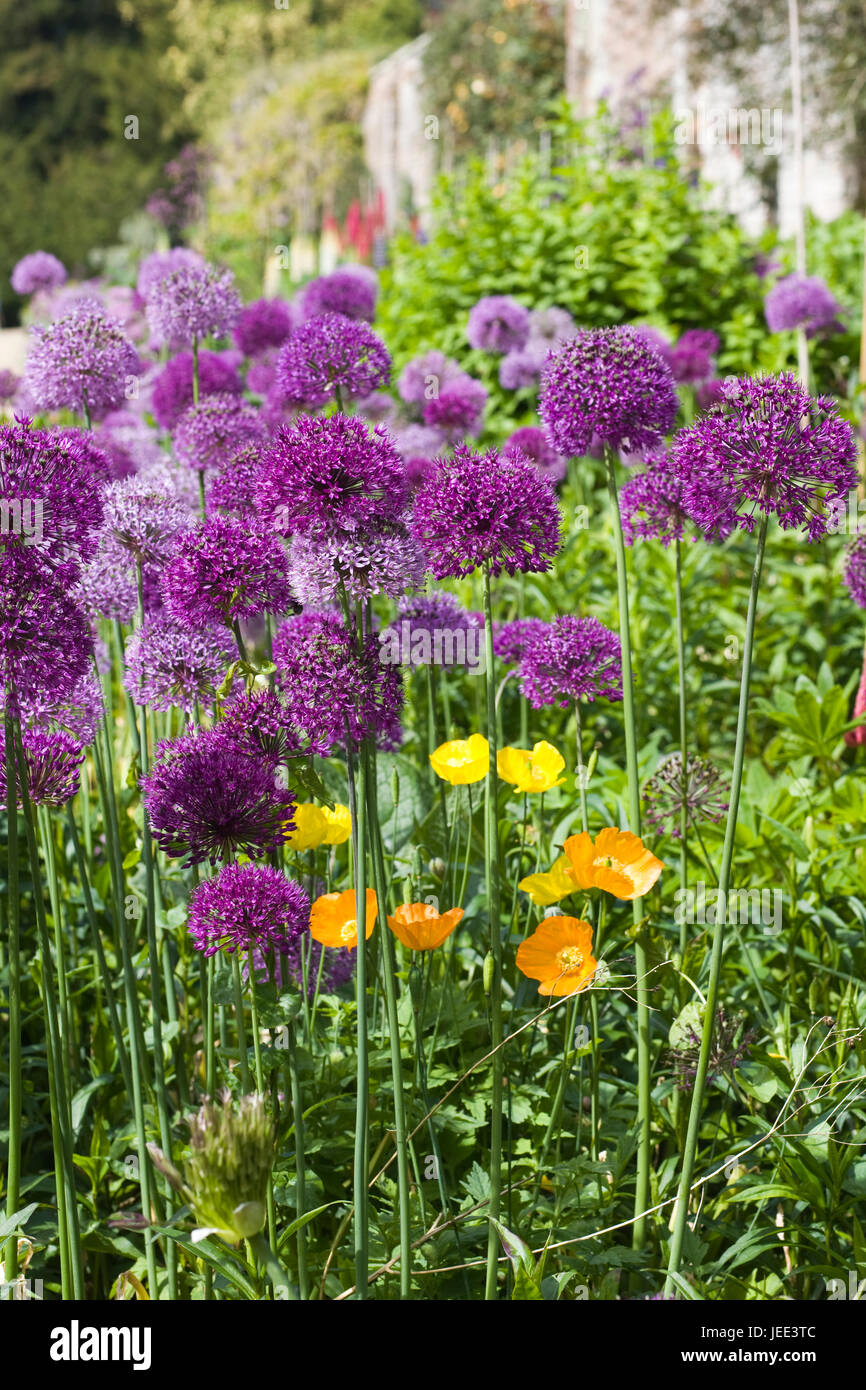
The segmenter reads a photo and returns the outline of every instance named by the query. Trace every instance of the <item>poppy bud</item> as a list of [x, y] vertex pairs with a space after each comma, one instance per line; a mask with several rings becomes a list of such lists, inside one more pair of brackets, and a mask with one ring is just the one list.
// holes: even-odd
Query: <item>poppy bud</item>
[[494, 976], [495, 962], [492, 952], [488, 951], [483, 964], [483, 986], [485, 995], [489, 995], [491, 991]]

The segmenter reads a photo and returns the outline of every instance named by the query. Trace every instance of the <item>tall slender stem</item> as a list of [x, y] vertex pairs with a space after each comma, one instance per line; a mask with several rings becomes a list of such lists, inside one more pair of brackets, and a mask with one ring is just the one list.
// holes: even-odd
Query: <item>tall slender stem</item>
[[354, 768], [355, 755], [351, 739], [347, 737], [347, 756], [349, 769], [350, 807], [355, 828], [353, 870], [357, 932], [356, 995], [357, 1064], [356, 1073], [356, 1121], [353, 1178], [354, 1206], [354, 1245], [355, 1279], [358, 1300], [366, 1300], [368, 1284], [368, 1220], [369, 1104], [369, 1069], [367, 1012], [366, 923], [366, 852], [367, 830], [366, 822], [367, 788], [366, 761], [363, 751]]
[[[20, 1207], [22, 1110], [22, 1077], [20, 969], [20, 913], [18, 847], [17, 784], [12, 714], [7, 697], [4, 719], [7, 823], [8, 829], [7, 848], [8, 918], [9, 1040], [8, 1145], [6, 1213], [8, 1219]], [[11, 1284], [18, 1275], [17, 1235], [13, 1230], [7, 1241], [5, 1255], [5, 1281]]]
[[736, 738], [730, 797], [718, 889], [718, 906], [715, 916], [709, 981], [706, 998], [699, 1061], [694, 1081], [665, 1290], [672, 1293], [676, 1287], [674, 1277], [679, 1270], [688, 1215], [689, 1197], [700, 1130], [701, 1114], [716, 1013], [727, 913], [727, 894], [729, 890], [744, 764], [751, 673], [757, 606], [767, 533], [768, 519], [766, 513], [761, 520], [751, 582], [744, 646]]
[[493, 965], [490, 993], [491, 1042], [493, 1050], [491, 1103], [489, 1228], [485, 1287], [485, 1300], [496, 1300], [499, 1239], [494, 1223], [500, 1216], [501, 1192], [503, 1074], [502, 951], [497, 813], [497, 731], [495, 696], [496, 690], [492, 633], [492, 612], [489, 565], [485, 564], [483, 574], [487, 732], [489, 755], [485, 802], [485, 882], [488, 907], [489, 945]]
[[[295, 1022], [291, 1019], [287, 1026], [290, 1075], [296, 1158], [296, 1214], [298, 1221], [305, 1214], [306, 1206], [305, 1173], [305, 1133], [299, 1071], [298, 1066]], [[298, 1275], [300, 1298], [306, 1301], [309, 1297], [309, 1280], [306, 1255], [306, 1227], [302, 1225], [297, 1232]]]

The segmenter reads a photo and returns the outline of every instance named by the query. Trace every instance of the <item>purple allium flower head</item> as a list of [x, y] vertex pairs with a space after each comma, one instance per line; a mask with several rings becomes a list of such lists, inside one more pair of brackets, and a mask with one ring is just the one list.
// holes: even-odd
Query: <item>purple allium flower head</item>
[[657, 446], [662, 436], [672, 427], [679, 405], [671, 369], [634, 328], [628, 327], [585, 329], [552, 354], [543, 370], [539, 410], [551, 445], [564, 455], [585, 455], [595, 436], [613, 450], [642, 453]]
[[244, 445], [222, 464], [219, 471], [209, 484], [207, 498], [208, 507], [242, 515], [246, 513], [256, 516], [259, 508], [264, 475], [263, 461], [265, 452], [260, 442], [252, 442]]
[[560, 544], [560, 515], [553, 488], [530, 460], [521, 456], [500, 454], [496, 449], [479, 454], [460, 444], [449, 458], [437, 460], [429, 478], [424, 482], [414, 497], [412, 532], [429, 552], [431, 571], [437, 579], [467, 575], [487, 564], [491, 574], [546, 571]]
[[597, 698], [622, 700], [621, 647], [619, 637], [594, 618], [563, 614], [541, 629], [533, 629], [525, 635], [518, 671], [522, 693], [536, 709], [549, 705], [558, 705], [564, 708], [579, 700], [593, 701]]
[[79, 302], [72, 312], [45, 328], [32, 328], [33, 340], [25, 370], [25, 385], [29, 398], [39, 410], [47, 411], [65, 408], [97, 418], [118, 407], [124, 400], [128, 380], [141, 374], [141, 363], [136, 349], [124, 335], [119, 324], [106, 316], [102, 307], [94, 298]]
[[862, 608], [866, 608], [866, 533], [858, 533], [849, 544], [845, 552], [843, 571], [843, 580], [854, 602]]
[[210, 337], [223, 338], [231, 332], [241, 312], [242, 303], [234, 284], [232, 271], [205, 263], [201, 266], [182, 265], [156, 281], [150, 289], [146, 303], [147, 318], [151, 331], [157, 340], [176, 348], [189, 346], [195, 341]]
[[301, 293], [299, 302], [302, 315], [305, 321], [327, 313], [336, 313], [352, 319], [372, 321], [375, 315], [378, 285], [375, 273], [364, 273], [361, 267], [341, 267], [334, 271], [311, 281]]
[[299, 754], [326, 754], [331, 746], [311, 742], [293, 722], [291, 711], [271, 688], [254, 687], [251, 691], [239, 691], [230, 696], [224, 707], [219, 727], [240, 747], [254, 754], [264, 755], [274, 763], [284, 763]]
[[226, 860], [237, 854], [260, 859], [286, 841], [294, 826], [295, 797], [279, 784], [274, 762], [240, 749], [218, 726], [209, 730], [194, 729], [173, 740], [160, 742], [150, 774], [141, 779], [144, 804], [153, 835], [160, 848], [172, 859], [187, 855], [189, 864]]
[[369, 396], [357, 401], [356, 406], [357, 413], [363, 417], [369, 424], [383, 424], [390, 427], [396, 417], [397, 411], [397, 406], [392, 396], [384, 392], [374, 392]]
[[404, 467], [389, 435], [381, 426], [370, 430], [362, 420], [337, 413], [329, 418], [300, 416], [292, 427], [281, 427], [263, 460], [262, 515], [271, 517], [275, 528], [282, 533], [326, 534], [339, 529], [371, 528], [399, 516], [405, 506], [408, 490]]
[[445, 590], [428, 595], [422, 594], [402, 597], [398, 604], [398, 617], [378, 635], [384, 650], [385, 643], [398, 642], [401, 659], [413, 667], [436, 665], [448, 667], [478, 665], [479, 652], [467, 643], [467, 633], [476, 631], [476, 625], [454, 595]]
[[530, 313], [525, 307], [509, 296], [495, 295], [483, 297], [475, 304], [470, 312], [467, 328], [467, 338], [473, 348], [494, 353], [503, 353], [523, 349], [530, 335]]
[[22, 726], [41, 729], [46, 732], [58, 731], [69, 735], [83, 747], [93, 743], [105, 716], [105, 708], [103, 692], [94, 672], [91, 668], [85, 672], [68, 692], [60, 698], [56, 698], [51, 690], [22, 692], [19, 701]]
[[107, 485], [103, 493], [103, 537], [128, 552], [134, 563], [152, 566], [163, 565], [171, 554], [176, 535], [190, 524], [189, 510], [183, 501], [143, 473]]
[[286, 401], [311, 407], [322, 406], [342, 393], [350, 397], [365, 397], [389, 383], [391, 368], [391, 359], [382, 341], [366, 324], [341, 314], [327, 313], [310, 319], [299, 327], [281, 347], [277, 361], [276, 380], [277, 387]]
[[21, 296], [28, 296], [39, 290], [51, 290], [63, 285], [67, 278], [67, 272], [61, 261], [50, 253], [43, 251], [37, 251], [27, 255], [18, 261], [14, 267], [10, 278], [12, 289]]
[[723, 399], [723, 393], [724, 379], [714, 378], [706, 381], [699, 382], [696, 386], [695, 396], [697, 405], [700, 410], [706, 410]]
[[294, 325], [292, 306], [284, 300], [262, 298], [251, 303], [242, 310], [234, 329], [234, 341], [246, 358], [260, 358], [269, 350], [279, 346], [291, 335]]
[[506, 439], [502, 450], [503, 454], [509, 455], [518, 452], [529, 458], [543, 475], [554, 483], [561, 481], [567, 474], [567, 461], [551, 447], [543, 430], [534, 426], [526, 426], [515, 431]]
[[7, 403], [13, 401], [18, 391], [21, 382], [21, 378], [11, 370], [4, 368], [0, 370], [0, 403]]
[[720, 343], [718, 336], [710, 330], [690, 329], [683, 333], [677, 341], [670, 355], [670, 365], [675, 381], [685, 383], [695, 383], [705, 381], [712, 376], [714, 371], [713, 356], [718, 350]]
[[138, 272], [136, 289], [141, 300], [146, 302], [157, 284], [179, 269], [188, 269], [203, 270], [207, 264], [198, 253], [186, 247], [175, 247], [167, 251], [155, 251], [144, 258], [140, 263]]
[[442, 450], [446, 442], [444, 434], [439, 430], [420, 424], [410, 424], [401, 429], [394, 431], [392, 437], [395, 448], [406, 464], [413, 459], [432, 459]]
[[232, 517], [216, 516], [200, 523], [177, 537], [163, 576], [163, 597], [168, 613], [178, 620], [200, 626], [249, 618], [267, 612], [282, 613], [292, 606], [293, 601], [288, 578], [288, 561], [282, 545], [276, 535], [257, 529], [253, 530]]
[[761, 515], [775, 515], [783, 529], [806, 528], [810, 542], [825, 534], [833, 508], [857, 483], [855, 443], [851, 427], [840, 417], [835, 403], [828, 397], [811, 398], [793, 374], [775, 377], [727, 379], [721, 403], [675, 436], [671, 459], [685, 480], [683, 498], [685, 509], [708, 537], [724, 536], [736, 527], [751, 532]]
[[545, 309], [530, 311], [530, 342], [537, 341], [544, 342], [549, 349], [576, 335], [577, 327], [571, 314], [567, 310], [554, 306]]
[[[135, 563], [131, 555], [112, 538], [104, 537], [95, 556], [83, 568], [73, 592], [74, 598], [93, 623], [102, 618], [129, 624], [135, 616], [138, 601]], [[144, 578], [153, 572], [148, 570]]]
[[92, 434], [94, 442], [105, 455], [108, 463], [110, 479], [115, 481], [145, 469], [158, 462], [164, 462], [166, 457], [158, 442], [158, 435], [139, 416], [129, 411], [120, 410], [109, 413]]
[[482, 383], [464, 373], [461, 377], [451, 380], [438, 396], [431, 398], [424, 407], [423, 416], [425, 425], [441, 430], [450, 439], [465, 435], [477, 435], [481, 430], [488, 393]]
[[224, 950], [227, 954], [275, 951], [285, 956], [309, 925], [310, 900], [299, 884], [274, 868], [250, 864], [232, 864], [224, 868], [213, 878], [202, 881], [192, 894], [189, 905], [189, 932], [196, 949], [208, 957]]
[[458, 362], [439, 351], [434, 349], [408, 362], [398, 378], [397, 389], [402, 400], [408, 404], [422, 406], [454, 381], [465, 376]]
[[275, 635], [272, 654], [277, 670], [277, 682], [294, 725], [305, 732], [314, 743], [330, 748], [345, 747], [347, 735], [355, 747], [367, 738], [376, 738], [386, 747], [396, 747], [401, 737], [399, 718], [402, 702], [402, 683], [399, 668], [380, 661], [380, 643], [373, 633], [367, 637], [359, 657], [353, 636], [337, 616], [310, 612], [288, 618]]
[[426, 570], [426, 555], [401, 522], [383, 522], [371, 531], [351, 531], [333, 530], [320, 536], [296, 535], [292, 541], [290, 555], [290, 580], [292, 591], [304, 606], [323, 608], [339, 602], [341, 582], [350, 598], [364, 599], [380, 594], [395, 599], [407, 590], [417, 588], [423, 581]]
[[673, 353], [672, 345], [662, 332], [651, 325], [638, 323], [632, 326], [636, 334], [670, 366]]
[[686, 774], [683, 778], [683, 761], [680, 753], [673, 753], [662, 759], [655, 773], [644, 788], [644, 797], [647, 803], [646, 822], [660, 833], [670, 833], [675, 839], [680, 837], [681, 812], [684, 806], [691, 822], [706, 820], [718, 823], [728, 808], [728, 802], [722, 798], [728, 793], [721, 779], [721, 774], [711, 761], [688, 753], [686, 760]]
[[[81, 766], [85, 755], [82, 744], [64, 732], [48, 732], [42, 729], [23, 729], [21, 735], [30, 801], [35, 805], [61, 806], [73, 798], [78, 790]], [[7, 810], [7, 790], [4, 760], [0, 760], [0, 809]], [[22, 805], [21, 786], [17, 783], [18, 807]]]
[[225, 627], [197, 627], [165, 617], [151, 617], [130, 637], [126, 645], [124, 685], [136, 703], [161, 711], [179, 707], [191, 716], [197, 702], [208, 714], [213, 710], [214, 694], [236, 652]]
[[689, 518], [684, 501], [685, 484], [681, 472], [673, 466], [670, 456], [662, 449], [647, 456], [645, 471], [633, 474], [621, 489], [619, 502], [625, 540], [628, 545], [633, 545], [637, 538], [661, 540], [666, 549], [672, 540], [682, 540]]
[[70, 694], [91, 665], [93, 649], [92, 633], [83, 613], [61, 586], [30, 558], [6, 556], [0, 562], [0, 682], [17, 710], [19, 694], [30, 700], [49, 691], [57, 701]]
[[527, 640], [530, 635], [546, 629], [547, 625], [542, 619], [531, 618], [519, 618], [506, 622], [494, 622], [493, 637], [493, 648], [495, 656], [506, 665], [513, 666], [519, 663]]
[[269, 349], [260, 359], [253, 361], [250, 365], [246, 375], [246, 388], [252, 394], [265, 399], [275, 390], [276, 376], [276, 357], [278, 352], [274, 349]]
[[822, 331], [841, 331], [843, 326], [837, 319], [844, 310], [821, 279], [793, 273], [778, 282], [768, 294], [764, 305], [767, 324], [771, 332], [779, 332], [801, 328], [806, 329], [806, 336], [810, 338]]
[[[154, 416], [161, 429], [172, 430], [183, 413], [193, 402], [193, 357], [191, 352], [183, 352], [168, 361], [153, 383], [152, 406]], [[242, 394], [243, 386], [236, 370], [219, 355], [206, 350], [200, 350], [198, 355], [199, 375], [199, 398], [218, 392]]]
[[55, 433], [34, 429], [28, 420], [19, 420], [15, 424], [0, 426], [0, 508], [3, 512], [0, 527], [0, 554], [24, 549], [48, 568], [56, 572], [58, 578], [73, 579], [82, 563], [96, 551], [98, 530], [102, 517], [102, 505], [98, 496], [98, 452], [76, 431]]
[[173, 431], [173, 440], [176, 453], [180, 460], [197, 471], [219, 468], [227, 463], [240, 448], [247, 444], [262, 440], [266, 437], [267, 429], [261, 413], [235, 393], [213, 393], [202, 398], [197, 405], [190, 405], [179, 419]]
[[546, 341], [538, 339], [530, 339], [522, 349], [514, 349], [503, 357], [499, 369], [499, 380], [502, 387], [508, 390], [516, 390], [533, 387], [537, 384], [541, 372], [551, 347]]

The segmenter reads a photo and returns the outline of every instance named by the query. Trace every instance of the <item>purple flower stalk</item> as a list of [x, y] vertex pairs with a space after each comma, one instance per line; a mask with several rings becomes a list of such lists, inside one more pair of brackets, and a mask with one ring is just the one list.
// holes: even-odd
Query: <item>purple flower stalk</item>
[[168, 276], [181, 269], [193, 269], [201, 271], [205, 269], [206, 263], [198, 253], [186, 247], [176, 247], [166, 251], [155, 251], [144, 258], [139, 265], [136, 289], [141, 300], [146, 302], [157, 285]]
[[280, 785], [273, 762], [238, 748], [218, 726], [210, 730], [192, 730], [174, 740], [160, 742], [150, 774], [141, 780], [144, 804], [154, 838], [161, 849], [172, 859], [187, 855], [188, 863], [217, 862], [241, 854], [254, 859], [263, 857], [285, 842], [294, 828], [295, 797]]
[[67, 278], [67, 271], [61, 261], [50, 253], [41, 250], [29, 254], [18, 261], [12, 271], [10, 279], [11, 285], [17, 295], [28, 296], [38, 291], [55, 289], [64, 284]]
[[147, 318], [151, 331], [157, 340], [174, 348], [186, 347], [207, 337], [222, 338], [230, 333], [238, 319], [242, 306], [231, 271], [205, 263], [200, 266], [186, 264], [170, 271], [151, 286], [146, 303]]
[[219, 727], [241, 748], [253, 754], [265, 756], [274, 763], [284, 764], [299, 754], [326, 754], [330, 746], [311, 743], [293, 722], [291, 712], [270, 687], [262, 689], [255, 686], [251, 691], [240, 691], [232, 695], [225, 705]]
[[163, 576], [162, 590], [167, 612], [179, 621], [201, 626], [223, 622], [227, 624], [268, 612], [282, 613], [292, 606], [293, 599], [289, 583], [287, 556], [279, 540], [274, 534], [248, 528], [234, 518], [217, 516], [201, 522], [177, 538]]
[[779, 281], [767, 295], [764, 306], [767, 325], [772, 333], [804, 328], [808, 339], [823, 331], [831, 332], [842, 331], [844, 327], [837, 317], [845, 311], [824, 283], [818, 277], [809, 277], [794, 273]]
[[840, 417], [835, 403], [828, 397], [811, 398], [792, 373], [776, 377], [727, 379], [721, 403], [676, 436], [672, 448], [672, 463], [684, 479], [683, 506], [708, 537], [724, 536], [736, 527], [751, 532], [760, 515], [775, 515], [782, 529], [804, 528], [811, 542], [825, 534], [835, 506], [857, 485], [855, 442], [850, 426]]
[[83, 612], [69, 597], [65, 586], [61, 586], [30, 557], [0, 558], [0, 681], [13, 708], [17, 712], [19, 695], [29, 700], [50, 693], [58, 701], [70, 695], [91, 664], [93, 649], [92, 634]]
[[120, 406], [124, 400], [128, 382], [140, 375], [141, 365], [137, 351], [124, 335], [119, 324], [106, 316], [102, 307], [96, 299], [82, 299], [69, 314], [45, 328], [32, 328], [33, 341], [25, 370], [25, 385], [30, 400], [42, 411], [69, 409], [81, 415], [97, 418]]
[[245, 513], [258, 515], [264, 478], [264, 451], [261, 443], [254, 442], [243, 445], [221, 465], [220, 470], [209, 482], [207, 501], [209, 509], [217, 509], [241, 515]]
[[157, 712], [179, 707], [190, 716], [197, 704], [207, 713], [212, 713], [215, 692], [236, 653], [224, 627], [196, 628], [169, 618], [151, 617], [128, 639], [124, 657], [126, 670], [124, 684], [136, 704], [149, 706]]
[[189, 510], [185, 503], [145, 475], [135, 475], [106, 486], [103, 495], [103, 535], [106, 542], [112, 542], [128, 552], [134, 563], [150, 566], [163, 565], [170, 556], [177, 534], [190, 524]]
[[666, 548], [673, 541], [683, 539], [686, 525], [690, 519], [684, 500], [685, 483], [682, 475], [673, 465], [669, 455], [663, 449], [647, 456], [645, 471], [633, 474], [621, 490], [619, 502], [625, 541], [630, 546], [639, 538], [660, 540]]
[[102, 519], [102, 505], [97, 493], [99, 462], [107, 469], [106, 461], [85, 437], [74, 431], [51, 433], [34, 429], [29, 421], [24, 420], [0, 427], [0, 554], [24, 551], [66, 580], [74, 579], [82, 562], [96, 552], [98, 528]]
[[464, 576], [485, 565], [491, 574], [547, 571], [560, 543], [560, 513], [552, 487], [528, 459], [491, 450], [481, 454], [461, 444], [449, 458], [437, 460], [430, 476], [422, 484], [414, 498], [412, 533], [429, 553], [431, 571], [437, 579]]
[[611, 449], [642, 454], [655, 447], [674, 423], [679, 403], [670, 368], [637, 330], [627, 327], [582, 330], [550, 357], [543, 371], [539, 411], [551, 444], [562, 455], [585, 455], [596, 438]]
[[[78, 741], [63, 732], [50, 732], [40, 729], [23, 729], [21, 735], [30, 801], [35, 805], [61, 806], [75, 796], [79, 786], [81, 766], [85, 757], [84, 749]], [[0, 809], [8, 810], [5, 759], [0, 761]], [[18, 784], [18, 807], [22, 805], [21, 788]]]
[[470, 313], [467, 328], [467, 338], [473, 348], [493, 353], [506, 353], [524, 348], [530, 335], [530, 315], [528, 310], [510, 296], [484, 296], [473, 307]]
[[591, 702], [598, 698], [621, 700], [623, 695], [620, 638], [595, 618], [561, 615], [541, 629], [534, 628], [525, 634], [518, 672], [522, 693], [536, 709], [549, 705], [565, 707], [582, 700]]
[[176, 424], [173, 434], [174, 447], [179, 459], [190, 467], [201, 472], [222, 467], [245, 445], [264, 440], [268, 431], [260, 412], [237, 395], [229, 393], [213, 393], [206, 396], [196, 404], [189, 406]]
[[391, 359], [381, 339], [364, 323], [341, 314], [325, 313], [302, 324], [280, 349], [277, 361], [276, 384], [284, 399], [293, 404], [318, 407], [343, 394], [349, 397], [365, 397], [389, 383], [391, 368]]
[[321, 536], [298, 535], [293, 538], [290, 555], [290, 582], [293, 593], [303, 605], [322, 609], [340, 602], [341, 586], [350, 598], [363, 600], [379, 594], [396, 599], [407, 590], [417, 588], [423, 581], [426, 570], [426, 555], [401, 522], [380, 524], [374, 531], [332, 531]]
[[251, 864], [233, 864], [224, 868], [213, 878], [202, 881], [190, 898], [188, 930], [195, 948], [208, 957], [223, 951], [229, 954], [274, 951], [286, 956], [308, 927], [310, 912], [309, 898], [298, 883], [271, 867]]

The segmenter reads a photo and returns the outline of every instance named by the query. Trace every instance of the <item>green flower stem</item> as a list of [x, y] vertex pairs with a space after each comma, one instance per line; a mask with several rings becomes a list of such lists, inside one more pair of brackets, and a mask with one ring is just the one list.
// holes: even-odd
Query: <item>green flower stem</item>
[[[21, 922], [19, 888], [17, 795], [17, 785], [12, 716], [7, 700], [4, 719], [8, 838], [7, 843], [8, 922], [9, 1035], [8, 1156], [6, 1179], [6, 1212], [7, 1218], [20, 1209], [22, 1110], [22, 1089], [20, 939]], [[18, 1272], [17, 1235], [13, 1231], [5, 1246], [5, 1278], [8, 1283], [14, 1282]]]
[[575, 1023], [578, 995], [576, 992], [570, 998], [564, 1009], [565, 1020], [562, 1052], [556, 1093], [538, 1157], [536, 1175], [529, 1210], [524, 1219], [527, 1229], [531, 1229], [531, 1222], [535, 1212], [548, 1153], [553, 1134], [559, 1127], [568, 1079], [571, 1071], [574, 1041]]
[[54, 930], [54, 951], [57, 970], [58, 1008], [58, 1026], [63, 1067], [69, 1074], [70, 1095], [77, 1087], [76, 1069], [74, 1063], [75, 1052], [67, 983], [67, 971], [54, 838], [52, 823], [47, 808], [40, 806], [37, 810], [38, 838], [41, 843], [47, 872], [47, 883]]
[[[609, 494], [614, 525], [620, 636], [622, 653], [623, 706], [630, 831], [640, 836], [640, 795], [628, 598], [628, 582], [624, 540], [620, 512], [613, 451], [606, 445], [605, 456]], [[645, 1219], [642, 1214], [649, 1204], [651, 1118], [650, 1018], [647, 983], [647, 955], [638, 929], [634, 939], [636, 979], [638, 1078], [638, 1133], [633, 1248], [641, 1248], [645, 1242]], [[638, 928], [643, 918], [642, 898], [635, 898], [632, 904], [634, 926]]]
[[[669, 1293], [675, 1292], [688, 1216], [689, 1198], [700, 1132], [701, 1114], [716, 1014], [724, 941], [726, 912], [718, 911], [713, 928], [713, 942], [699, 1060], [693, 1087], [665, 1289]], [[730, 882], [745, 756], [750, 684], [757, 606], [769, 518], [765, 514], [761, 520], [751, 582], [745, 635], [736, 738], [728, 815], [719, 878], [719, 904], [726, 902]]]
[[[306, 1212], [305, 1147], [305, 1131], [299, 1070], [298, 1066], [296, 1029], [294, 1019], [287, 1024], [288, 1038], [288, 1047], [296, 1161], [296, 1218], [299, 1222]], [[309, 1300], [310, 1289], [306, 1248], [307, 1234], [305, 1225], [300, 1225], [296, 1233], [299, 1289], [301, 1301]]]
[[489, 944], [493, 965], [490, 996], [492, 1063], [489, 1226], [485, 1289], [485, 1300], [496, 1300], [499, 1247], [499, 1237], [493, 1222], [500, 1218], [501, 1193], [503, 1077], [502, 949], [497, 812], [497, 736], [494, 658], [492, 636], [492, 612], [489, 565], [485, 564], [483, 572], [483, 591], [485, 634], [485, 677], [487, 704], [487, 736], [489, 744], [489, 763], [486, 784], [485, 813], [485, 882], [488, 907]]
[[[591, 1115], [590, 1158], [597, 1162], [600, 1125], [599, 1085], [600, 1072], [599, 1055], [599, 1003], [596, 989], [591, 989], [590, 996], [591, 1060], [590, 1094], [591, 1100]], [[605, 922], [606, 896], [601, 893], [598, 906], [598, 919], [594, 944], [594, 955], [596, 960], [600, 960]], [[601, 1182], [599, 1178], [599, 1188], [601, 1194]]]
[[231, 967], [234, 991], [236, 1021], [242, 1088], [244, 1094], [249, 1094], [252, 1090], [251, 1077], [248, 1058], [248, 1048], [244, 1016], [244, 1000], [238, 952], [234, 952], [231, 956]]
[[368, 805], [375, 886], [379, 911], [379, 928], [384, 944], [381, 960], [387, 1014], [394, 1103], [397, 1156], [400, 1251], [400, 1294], [402, 1299], [408, 1299], [411, 1291], [411, 1274], [410, 1187], [400, 1038], [395, 978], [396, 962], [393, 935], [387, 924], [388, 892], [376, 798], [375, 751], [371, 755]]
[[355, 755], [347, 729], [347, 764], [349, 776], [350, 814], [354, 830], [353, 876], [357, 924], [356, 1004], [357, 1056], [356, 1124], [355, 1132], [353, 1178], [354, 1211], [353, 1224], [355, 1279], [357, 1298], [363, 1301], [367, 1298], [369, 1268], [368, 1261], [369, 1076], [367, 1005], [366, 916], [366, 856], [367, 834], [366, 818], [367, 798], [366, 758], [362, 754], [355, 767]]
[[579, 702], [575, 701], [574, 706], [576, 733], [577, 777], [581, 811], [581, 825], [584, 833], [588, 833], [588, 817], [583, 754], [582, 743], [582, 725]]

